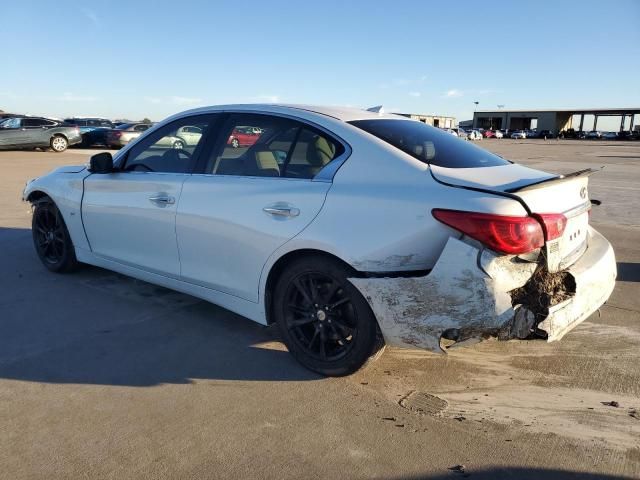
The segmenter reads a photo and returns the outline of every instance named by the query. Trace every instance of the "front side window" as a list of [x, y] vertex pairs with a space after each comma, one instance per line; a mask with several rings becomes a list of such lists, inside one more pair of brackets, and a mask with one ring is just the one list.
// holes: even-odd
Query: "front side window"
[[273, 116], [250, 114], [233, 114], [222, 129], [220, 146], [211, 156], [205, 172], [220, 175], [225, 175], [311, 179], [325, 166], [344, 151], [341, 145], [327, 135], [293, 120]]
[[149, 125], [145, 124], [139, 124], [141, 125], [136, 125], [133, 130], [136, 131], [146, 131], [149, 127]]
[[190, 173], [195, 163], [198, 154], [202, 147], [205, 134], [185, 136], [181, 135], [185, 127], [194, 128], [201, 132], [206, 132], [214, 117], [210, 115], [199, 115], [201, 116], [188, 117], [177, 120], [163, 127], [132, 147], [128, 153], [122, 170], [129, 171], [174, 173]]
[[450, 168], [471, 168], [509, 165], [508, 161], [468, 142], [460, 140], [441, 130], [416, 121], [396, 119], [353, 120], [351, 124], [373, 135], [425, 163]]
[[0, 123], [0, 127], [6, 129], [13, 129], [20, 128], [21, 124], [21, 119], [17, 118], [10, 118]]

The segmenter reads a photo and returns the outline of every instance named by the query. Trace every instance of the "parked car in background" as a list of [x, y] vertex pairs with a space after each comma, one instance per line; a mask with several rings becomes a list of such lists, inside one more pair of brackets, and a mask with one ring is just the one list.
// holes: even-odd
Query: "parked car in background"
[[486, 138], [495, 138], [495, 132], [492, 130], [487, 129], [482, 132], [483, 137]]
[[602, 132], [596, 130], [592, 130], [594, 131], [587, 132], [585, 138], [590, 139], [598, 139], [602, 138]]
[[57, 121], [41, 117], [15, 116], [0, 121], [0, 149], [50, 148], [56, 152], [63, 152], [70, 146], [81, 142], [82, 138], [78, 127], [69, 126]]
[[[398, 116], [353, 109], [307, 106], [300, 108], [277, 105], [229, 105], [192, 110], [171, 117], [115, 155], [105, 152], [92, 156], [88, 166], [66, 166], [26, 184], [22, 198], [33, 204], [32, 231], [34, 249], [45, 268], [53, 272], [69, 272], [82, 261], [214, 302], [263, 325], [276, 324], [290, 353], [307, 368], [325, 375], [347, 375], [359, 369], [384, 343], [442, 353], [441, 340], [464, 343], [489, 337], [557, 341], [606, 303], [615, 285], [616, 259], [609, 241], [589, 225], [589, 169], [562, 176], [518, 165], [421, 122]], [[197, 126], [204, 133], [192, 153], [157, 143], [183, 126]], [[239, 151], [226, 143], [238, 126], [258, 126], [261, 136], [249, 147]], [[288, 161], [280, 165], [276, 152], [282, 152]]]
[[127, 123], [118, 126], [106, 133], [106, 140], [107, 146], [114, 148], [121, 148], [128, 144], [132, 140], [138, 137], [152, 126], [152, 124], [144, 123]]
[[467, 141], [469, 133], [462, 128], [458, 127], [459, 128], [453, 129], [456, 133], [458, 137], [459, 138]]
[[227, 141], [227, 145], [231, 145], [233, 148], [246, 147], [253, 145], [261, 137], [262, 132], [259, 128], [247, 126], [237, 126], [231, 133]]
[[502, 131], [500, 130], [496, 130], [494, 133], [495, 137], [500, 139], [504, 136]]
[[616, 140], [620, 137], [619, 136], [618, 132], [604, 132], [601, 137], [604, 139], [611, 140]]
[[175, 149], [184, 149], [187, 147], [195, 147], [199, 142], [202, 136], [202, 129], [198, 126], [193, 126], [187, 125], [179, 128], [173, 133], [162, 138], [156, 145], [161, 146], [169, 145]]
[[458, 135], [455, 129], [450, 128], [446, 128], [443, 130], [450, 134], [457, 137]]
[[544, 138], [548, 139], [555, 138], [555, 134], [550, 130], [542, 130], [537, 133], [537, 138]]
[[522, 130], [517, 130], [513, 132], [512, 132], [510, 136], [510, 138], [515, 139], [526, 139], [527, 137], [526, 132]]
[[109, 120], [101, 118], [79, 118], [75, 117], [65, 119], [64, 123], [74, 126], [78, 126], [82, 136], [82, 141], [80, 145], [83, 147], [89, 147], [97, 144], [102, 145], [106, 145], [106, 137], [109, 130], [115, 128], [115, 125]]
[[471, 140], [482, 140], [482, 135], [479, 131], [474, 129], [475, 130], [471, 130], [468, 134], [468, 139]]

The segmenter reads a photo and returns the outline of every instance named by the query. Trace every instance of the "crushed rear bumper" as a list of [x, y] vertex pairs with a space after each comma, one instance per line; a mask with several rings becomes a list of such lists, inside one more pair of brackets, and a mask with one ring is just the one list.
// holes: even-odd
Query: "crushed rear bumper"
[[398, 278], [349, 278], [368, 301], [377, 319], [387, 344], [442, 352], [440, 341], [443, 336], [458, 342], [478, 338], [496, 337], [500, 339], [521, 338], [546, 336], [549, 341], [558, 340], [594, 312], [609, 298], [615, 285], [616, 264], [613, 250], [607, 239], [590, 227], [587, 250], [577, 262], [565, 270], [575, 282], [575, 290], [568, 293], [568, 299], [546, 309], [544, 317], [531, 312], [526, 305], [515, 305], [511, 292], [527, 284], [539, 267], [537, 263], [524, 262], [513, 256], [499, 255], [490, 250], [479, 247], [476, 243], [450, 238], [436, 264], [429, 274], [420, 277]]

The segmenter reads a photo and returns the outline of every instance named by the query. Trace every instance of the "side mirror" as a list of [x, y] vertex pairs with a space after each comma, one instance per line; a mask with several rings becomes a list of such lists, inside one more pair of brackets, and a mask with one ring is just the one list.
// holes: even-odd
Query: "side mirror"
[[91, 173], [102, 174], [111, 173], [113, 170], [113, 159], [111, 153], [107, 152], [103, 152], [94, 155], [90, 158], [89, 165], [89, 170]]

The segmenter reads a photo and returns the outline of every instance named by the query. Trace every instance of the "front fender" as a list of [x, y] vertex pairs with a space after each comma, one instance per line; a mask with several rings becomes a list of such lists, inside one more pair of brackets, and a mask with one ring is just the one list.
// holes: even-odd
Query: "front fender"
[[90, 250], [81, 220], [81, 207], [83, 191], [83, 181], [89, 174], [85, 167], [67, 167], [59, 168], [44, 176], [29, 181], [23, 191], [23, 201], [31, 201], [39, 193], [49, 196], [56, 204], [64, 220], [75, 248], [80, 249]]

